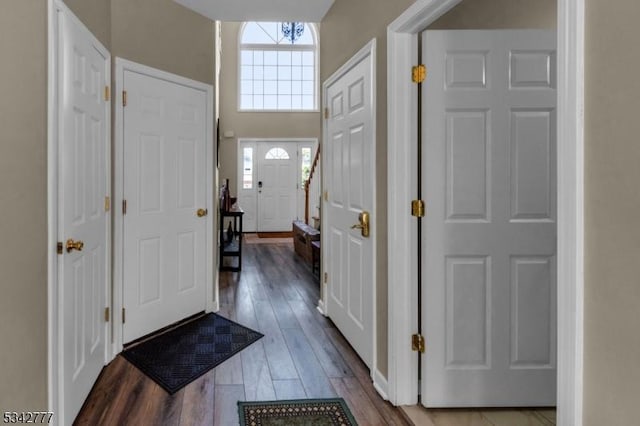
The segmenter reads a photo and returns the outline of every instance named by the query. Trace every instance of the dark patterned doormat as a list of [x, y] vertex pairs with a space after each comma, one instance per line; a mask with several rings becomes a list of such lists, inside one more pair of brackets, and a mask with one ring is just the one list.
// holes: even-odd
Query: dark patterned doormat
[[172, 394], [259, 339], [264, 335], [234, 322], [216, 314], [212, 313], [160, 335], [124, 351], [122, 355], [130, 362], [165, 389], [168, 393]]
[[345, 401], [341, 398], [332, 398], [330, 399], [309, 399], [257, 402], [238, 402], [239, 417], [241, 426], [333, 426], [358, 426]]

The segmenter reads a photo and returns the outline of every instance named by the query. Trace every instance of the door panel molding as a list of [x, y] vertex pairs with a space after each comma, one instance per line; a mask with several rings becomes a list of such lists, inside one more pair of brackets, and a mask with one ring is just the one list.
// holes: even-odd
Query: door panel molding
[[[389, 358], [388, 389], [391, 402], [397, 405], [416, 404], [418, 399], [417, 355], [410, 350], [407, 339], [417, 328], [417, 308], [414, 304], [417, 278], [417, 258], [405, 254], [415, 252], [417, 223], [407, 213], [412, 198], [417, 191], [416, 152], [417, 129], [412, 124], [413, 117], [417, 117], [417, 92], [407, 75], [412, 66], [416, 64], [418, 55], [418, 34], [438, 18], [458, 4], [462, 0], [419, 0], [389, 25], [387, 33], [388, 53], [388, 189], [389, 281], [395, 284], [389, 287]], [[558, 86], [558, 272], [557, 281], [565, 284], [558, 287], [558, 424], [582, 425], [583, 377], [584, 205], [584, 0], [563, 0], [558, 2], [558, 26], [557, 30], [558, 52], [557, 82]]]
[[[145, 75], [204, 92], [206, 97], [206, 140], [205, 145], [206, 165], [206, 186], [205, 190], [206, 196], [205, 208], [210, 212], [215, 212], [217, 208], [217, 198], [213, 192], [215, 187], [214, 176], [214, 165], [216, 161], [215, 139], [213, 123], [214, 112], [213, 93], [214, 88], [210, 85], [120, 58], [115, 57], [115, 85], [112, 91], [115, 104], [114, 129], [115, 148], [114, 167], [114, 178], [115, 184], [112, 204], [114, 213], [113, 310], [113, 320], [114, 342], [111, 355], [113, 358], [123, 350], [123, 333], [122, 310], [124, 301], [123, 284], [123, 267], [124, 221], [121, 207], [124, 195], [124, 143], [123, 102], [122, 95], [125, 71]], [[207, 312], [217, 311], [219, 307], [217, 269], [213, 260], [217, 258], [217, 248], [214, 237], [216, 230], [215, 222], [216, 214], [209, 214], [204, 219], [206, 223], [206, 234], [205, 238], [206, 250], [205, 258], [210, 260], [206, 262], [206, 301], [205, 308]], [[180, 116], [189, 117], [190, 110], [182, 110]]]

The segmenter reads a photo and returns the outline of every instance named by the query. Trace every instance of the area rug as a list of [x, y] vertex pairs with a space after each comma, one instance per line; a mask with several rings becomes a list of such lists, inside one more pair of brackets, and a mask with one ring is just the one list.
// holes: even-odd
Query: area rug
[[239, 417], [241, 426], [333, 426], [351, 426], [358, 425], [342, 397], [330, 399], [311, 399], [253, 402], [238, 402]]
[[216, 314], [211, 313], [146, 341], [126, 350], [122, 354], [125, 358], [162, 387], [170, 394], [174, 393], [227, 359], [261, 338], [262, 334]]

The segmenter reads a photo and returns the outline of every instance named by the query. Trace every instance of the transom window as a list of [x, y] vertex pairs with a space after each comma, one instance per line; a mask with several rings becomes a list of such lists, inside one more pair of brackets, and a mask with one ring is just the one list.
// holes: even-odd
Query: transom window
[[318, 61], [317, 36], [315, 25], [310, 23], [278, 22], [246, 22], [240, 31], [239, 56], [240, 79], [239, 90], [239, 111], [313, 111], [318, 109], [317, 90]]
[[265, 158], [267, 160], [286, 160], [290, 159], [290, 158], [286, 150], [277, 147], [271, 149], [266, 153]]

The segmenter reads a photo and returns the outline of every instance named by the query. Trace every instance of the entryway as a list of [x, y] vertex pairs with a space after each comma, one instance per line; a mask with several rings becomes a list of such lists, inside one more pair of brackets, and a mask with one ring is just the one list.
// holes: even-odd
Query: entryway
[[[291, 231], [291, 225], [294, 220], [305, 220], [305, 184], [309, 176], [318, 147], [317, 139], [302, 138], [298, 139], [253, 139], [243, 138], [238, 140], [238, 203], [244, 211], [243, 228], [245, 232], [280, 232]], [[319, 215], [319, 179], [313, 179], [311, 183], [309, 197], [309, 208], [313, 216]]]

